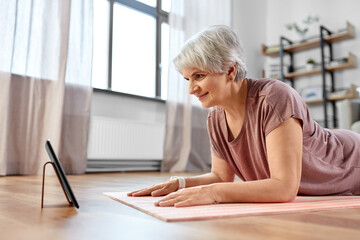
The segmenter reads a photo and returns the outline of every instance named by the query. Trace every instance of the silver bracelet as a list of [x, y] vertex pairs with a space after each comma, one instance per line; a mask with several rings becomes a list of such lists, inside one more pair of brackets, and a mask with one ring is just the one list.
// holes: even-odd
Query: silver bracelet
[[178, 190], [182, 189], [186, 187], [186, 182], [184, 177], [174, 176], [173, 175], [170, 179], [170, 180], [177, 179], [178, 179], [179, 183]]

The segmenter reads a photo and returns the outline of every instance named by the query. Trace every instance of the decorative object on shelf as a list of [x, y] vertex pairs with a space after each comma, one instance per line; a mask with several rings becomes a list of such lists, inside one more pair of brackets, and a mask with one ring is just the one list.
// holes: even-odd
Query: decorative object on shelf
[[307, 71], [309, 71], [315, 68], [315, 64], [316, 64], [314, 60], [311, 58], [309, 58], [306, 63], [306, 66], [305, 67]]
[[322, 86], [317, 86], [313, 87], [309, 87], [303, 88], [300, 92], [300, 94], [305, 102], [308, 101], [310, 101], [322, 99], [323, 95], [323, 93]]
[[342, 64], [346, 64], [349, 60], [349, 58], [347, 57], [343, 57], [345, 58], [338, 59], [334, 59], [330, 62], [329, 62], [328, 66], [331, 67], [337, 66]]
[[295, 30], [296, 32], [300, 37], [301, 41], [306, 41], [306, 35], [309, 30], [310, 25], [319, 21], [321, 19], [317, 16], [313, 16], [309, 15], [307, 18], [302, 21], [302, 26], [300, 26], [296, 23], [288, 24], [286, 26], [287, 29], [291, 31], [291, 30]]
[[[280, 78], [281, 70], [281, 65], [279, 64], [268, 64], [265, 69], [265, 76], [263, 77], [270, 78], [278, 79]], [[283, 70], [284, 74], [288, 74], [289, 72], [289, 66], [285, 64], [283, 66]]]

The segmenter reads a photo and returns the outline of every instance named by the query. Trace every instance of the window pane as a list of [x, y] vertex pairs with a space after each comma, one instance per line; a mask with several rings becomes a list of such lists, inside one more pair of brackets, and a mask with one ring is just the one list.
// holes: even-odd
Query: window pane
[[170, 12], [171, 8], [171, 0], [162, 0], [162, 2], [161, 7], [163, 11]]
[[93, 9], [93, 42], [93, 59], [92, 82], [92, 86], [96, 88], [101, 88], [106, 89], [108, 80], [107, 72], [108, 60], [108, 30], [109, 8], [109, 0], [94, 0], [93, 3], [94, 8]]
[[150, 6], [155, 7], [156, 7], [156, 0], [138, 0], [136, 1], [141, 2]]
[[166, 23], [162, 23], [161, 26], [161, 35], [162, 33], [161, 40], [161, 89], [161, 98], [163, 99], [167, 99], [167, 88], [168, 76], [169, 56], [169, 25]]
[[155, 49], [156, 29], [155, 18], [131, 9], [119, 4], [115, 4], [114, 7], [113, 40], [112, 65], [112, 90], [138, 95], [151, 97], [155, 97]]

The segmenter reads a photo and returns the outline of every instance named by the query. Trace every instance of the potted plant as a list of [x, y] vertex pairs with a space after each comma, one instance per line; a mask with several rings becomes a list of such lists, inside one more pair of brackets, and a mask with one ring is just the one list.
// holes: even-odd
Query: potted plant
[[315, 61], [311, 58], [307, 60], [306, 65], [306, 70], [310, 71], [310, 70], [314, 69], [315, 65]]
[[309, 15], [307, 18], [302, 21], [302, 24], [295, 23], [287, 24], [285, 25], [288, 30], [293, 30], [299, 35], [301, 43], [302, 42], [306, 41], [306, 35], [309, 30], [311, 24], [318, 22], [320, 18], [317, 16], [313, 16]]

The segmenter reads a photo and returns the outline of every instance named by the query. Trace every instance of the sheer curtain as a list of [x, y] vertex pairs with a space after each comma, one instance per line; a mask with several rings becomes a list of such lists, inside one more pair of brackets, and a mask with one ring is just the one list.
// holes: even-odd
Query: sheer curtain
[[[202, 108], [198, 100], [194, 97], [189, 95], [186, 82], [181, 75], [177, 72], [172, 64], [170, 64], [168, 86], [167, 113], [166, 132], [164, 150], [164, 159], [162, 163], [162, 171], [170, 171], [174, 172], [189, 171], [209, 171], [211, 162], [210, 153], [210, 147], [206, 124], [208, 112], [208, 110]], [[232, 14], [232, 0], [172, 0], [172, 5], [169, 18], [170, 32], [170, 62], [178, 54], [182, 46], [186, 40], [196, 33], [209, 26], [221, 24], [231, 26]]]
[[75, 1], [67, 0], [16, 0], [12, 1], [0, 0], [0, 127], [0, 175], [29, 174], [36, 174], [41, 172], [42, 164], [48, 160], [44, 146], [46, 139], [50, 139], [57, 154], [67, 173], [84, 173], [86, 168], [86, 155], [90, 108], [92, 91], [91, 84], [92, 40], [92, 0]]

